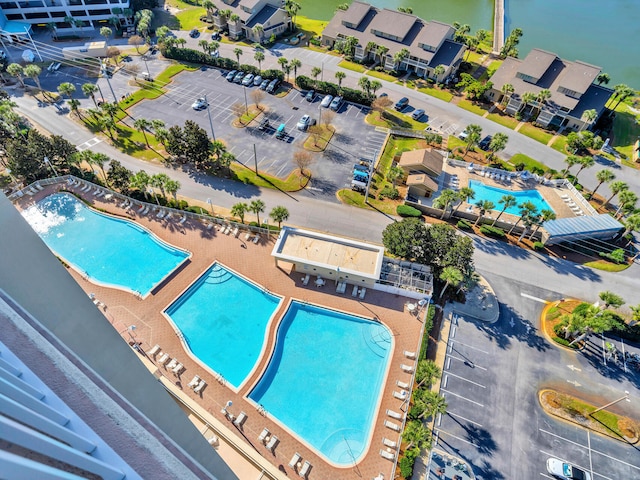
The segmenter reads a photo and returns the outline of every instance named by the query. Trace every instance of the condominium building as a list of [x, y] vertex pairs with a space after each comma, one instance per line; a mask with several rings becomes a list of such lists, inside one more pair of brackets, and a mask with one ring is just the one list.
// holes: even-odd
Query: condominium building
[[449, 25], [435, 21], [426, 21], [410, 14], [387, 9], [379, 9], [367, 3], [355, 1], [345, 10], [338, 10], [322, 33], [322, 43], [332, 48], [338, 42], [346, 41], [350, 37], [354, 37], [357, 41], [354, 54], [354, 60], [363, 62], [370, 60], [378, 61], [387, 70], [409, 71], [420, 77], [430, 78], [440, 83], [449, 76], [455, 74], [462, 61], [466, 46], [454, 40], [455, 29]]
[[291, 19], [285, 9], [283, 0], [223, 0], [213, 17], [215, 27], [221, 30], [228, 29], [231, 39], [238, 39], [244, 37], [251, 41], [261, 43], [274, 35], [278, 36], [291, 28]]

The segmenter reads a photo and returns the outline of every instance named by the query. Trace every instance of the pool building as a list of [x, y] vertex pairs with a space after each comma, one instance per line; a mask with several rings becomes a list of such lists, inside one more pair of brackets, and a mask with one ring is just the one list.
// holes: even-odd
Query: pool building
[[[411, 385], [422, 332], [421, 312], [415, 310], [416, 299], [428, 299], [432, 289], [430, 272], [421, 266], [387, 259], [379, 245], [286, 227], [278, 238], [261, 236], [258, 242], [243, 242], [244, 235], [228, 235], [192, 217], [183, 222], [144, 214], [113, 199], [62, 183], [47, 185], [43, 192], [15, 199], [21, 211], [63, 188], [83, 197], [90, 205], [119, 217], [127, 216], [162, 241], [192, 255], [143, 299], [129, 291], [94, 282], [74, 269], [65, 269], [84, 292], [84, 301], [96, 314], [87, 318], [87, 329], [95, 322], [103, 324], [139, 349], [132, 357], [142, 363], [193, 424], [193, 429], [224, 460], [238, 478], [284, 479], [294, 477], [355, 479], [392, 476], [405, 418], [407, 393], [403, 394], [397, 383]], [[191, 303], [201, 287], [203, 295], [193, 311]], [[226, 296], [224, 289], [234, 285], [239, 294]], [[315, 253], [304, 260], [294, 258], [303, 251]], [[262, 297], [270, 300], [264, 305], [255, 302]], [[235, 363], [245, 365], [233, 371]], [[112, 358], [115, 367], [120, 359]]]

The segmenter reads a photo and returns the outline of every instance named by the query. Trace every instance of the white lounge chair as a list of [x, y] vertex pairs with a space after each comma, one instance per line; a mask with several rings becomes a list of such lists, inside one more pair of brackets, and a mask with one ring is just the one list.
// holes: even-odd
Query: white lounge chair
[[213, 446], [217, 446], [219, 443], [219, 438], [215, 435], [212, 436], [212, 437], [208, 439], [208, 443]]
[[400, 430], [400, 426], [390, 421], [386, 420], [384, 422], [384, 426], [394, 431], [399, 432]]
[[237, 238], [239, 234], [239, 227], [236, 227], [233, 232], [234, 237]]
[[392, 453], [382, 449], [380, 451], [380, 455], [384, 458], [390, 460], [390, 461], [394, 461], [395, 459], [395, 454]]
[[203, 380], [201, 380], [199, 384], [194, 388], [194, 392], [196, 393], [200, 393], [204, 388], [206, 386], [206, 382]]
[[303, 286], [306, 286], [308, 283], [311, 275], [307, 274], [303, 278], [302, 280]]
[[179, 222], [181, 224], [182, 224], [187, 220], [187, 216], [185, 213]]
[[176, 367], [178, 364], [179, 363], [176, 358], [173, 358], [166, 367], [166, 368], [170, 370]]
[[188, 383], [188, 387], [190, 388], [194, 388], [200, 383], [201, 379], [198, 375], [195, 375], [192, 380]]
[[408, 383], [397, 380], [396, 382], [397, 386], [398, 386], [403, 389], [407, 390], [409, 389], [409, 385]]
[[37, 190], [40, 191], [44, 190], [44, 186], [43, 188], [39, 183], [35, 183], [34, 185]]
[[166, 364], [170, 359], [170, 358], [169, 354], [165, 353], [159, 358], [158, 363], [160, 363], [162, 365]]
[[161, 348], [158, 343], [148, 351], [148, 355], [154, 356], [158, 354], [159, 353]]
[[397, 448], [397, 442], [395, 442], [385, 437], [384, 439], [383, 437], [383, 441], [382, 443], [386, 446], [393, 449]]
[[160, 219], [164, 217], [164, 210], [160, 209], [159, 210], [156, 216], [156, 217]]
[[273, 452], [276, 446], [279, 441], [278, 437], [274, 435], [272, 435], [266, 446], [267, 449]]
[[247, 417], [246, 413], [243, 410], [236, 418], [233, 422], [237, 427], [242, 428], [244, 422], [246, 421]]
[[414, 371], [414, 367], [409, 365], [403, 364], [401, 364], [401, 369], [406, 372], [409, 373], [413, 373]]
[[258, 437], [258, 441], [262, 443], [264, 443], [266, 439], [270, 432], [269, 431], [267, 428], [264, 428], [260, 435]]
[[231, 225], [227, 225], [223, 233], [228, 236], [231, 231]]
[[172, 371], [174, 374], [179, 376], [182, 371], [184, 370], [184, 366], [182, 363], [178, 363], [172, 370]]
[[402, 420], [403, 416], [403, 415], [399, 413], [389, 409], [388, 410], [387, 408], [386, 413], [388, 416], [397, 420]]
[[354, 285], [352, 292], [352, 297], [357, 297], [358, 293], [358, 289], [357, 285]]
[[297, 464], [302, 458], [300, 454], [296, 452], [291, 459], [288, 465], [292, 468], [296, 468]]
[[247, 241], [249, 240], [251, 236], [251, 232], [247, 232], [244, 236], [244, 240]]
[[359, 299], [364, 299], [366, 294], [366, 288], [362, 287], [364, 288], [361, 288], [359, 296]]
[[209, 223], [206, 228], [209, 231], [213, 228], [214, 224], [213, 223]]
[[408, 392], [405, 390], [401, 390], [398, 392], [399, 391], [394, 391], [393, 394], [394, 397], [403, 401], [408, 399]]
[[416, 357], [416, 353], [414, 352], [408, 351], [406, 350], [403, 352], [405, 356], [406, 357], [410, 359], [415, 359]]
[[256, 244], [259, 242], [260, 238], [261, 237], [257, 234], [256, 234], [253, 240], [253, 243]]
[[311, 468], [311, 463], [310, 465], [309, 461], [305, 461], [299, 472], [299, 476], [305, 478], [308, 474]]
[[140, 213], [143, 215], [146, 215], [149, 211], [150, 207], [148, 206], [146, 206], [144, 210]]

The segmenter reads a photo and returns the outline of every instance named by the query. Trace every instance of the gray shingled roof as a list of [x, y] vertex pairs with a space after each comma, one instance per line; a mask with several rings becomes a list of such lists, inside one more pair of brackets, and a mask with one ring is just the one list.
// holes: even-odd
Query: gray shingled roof
[[279, 10], [271, 5], [266, 5], [246, 23], [246, 27], [251, 28], [259, 24], [263, 25]]
[[464, 45], [450, 40], [445, 40], [431, 60], [430, 63], [431, 66], [435, 67], [439, 65], [443, 65], [447, 66], [452, 64], [457, 55], [459, 54], [460, 50], [464, 48]]
[[431, 21], [424, 26], [419, 33], [416, 38], [417, 43], [437, 47], [442, 43], [443, 39], [447, 37], [449, 33], [453, 30], [452, 26], [436, 21]]
[[601, 68], [580, 61], [576, 61], [568, 65], [564, 72], [559, 82], [561, 86], [565, 87], [577, 92], [582, 93], [586, 92], [590, 85], [595, 81], [601, 70]]
[[342, 16], [342, 21], [344, 21], [354, 25], [357, 27], [367, 14], [371, 8], [371, 5], [369, 4], [357, 1], [354, 1], [344, 13]]
[[557, 55], [540, 49], [532, 49], [530, 53], [524, 58], [520, 67], [519, 72], [525, 75], [538, 79], [542, 77], [557, 57]]
[[388, 35], [398, 37], [403, 41], [418, 19], [416, 16], [388, 9], [382, 9], [371, 22], [369, 26], [369, 30], [375, 30], [383, 32]]

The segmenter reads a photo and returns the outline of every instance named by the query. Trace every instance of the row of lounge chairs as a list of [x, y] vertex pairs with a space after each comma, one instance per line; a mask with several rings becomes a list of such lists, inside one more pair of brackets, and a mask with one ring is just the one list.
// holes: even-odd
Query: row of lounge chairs
[[192, 380], [188, 383], [188, 387], [194, 390], [195, 393], [200, 393], [204, 388], [207, 385], [205, 380], [201, 379], [198, 375], [195, 375]]
[[279, 441], [278, 437], [270, 433], [270, 431], [265, 427], [258, 437], [258, 441], [264, 444], [269, 451], [273, 452]]
[[172, 358], [168, 353], [160, 351], [162, 350], [158, 343], [147, 352], [147, 356], [156, 357], [160, 356], [157, 361], [161, 365], [165, 366], [166, 369], [172, 371], [173, 375], [179, 376], [185, 369], [184, 365], [177, 360], [177, 358]]
[[305, 478], [308, 474], [312, 466], [309, 461], [305, 461], [303, 465], [302, 462], [302, 458], [300, 454], [296, 452], [291, 459], [288, 465], [295, 470], [302, 464], [299, 471], [298, 472], [299, 476]]

